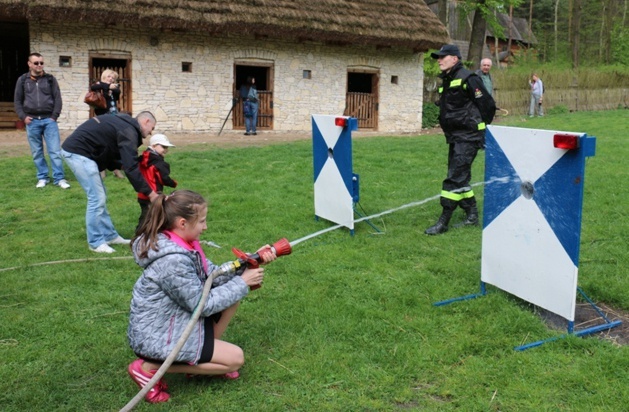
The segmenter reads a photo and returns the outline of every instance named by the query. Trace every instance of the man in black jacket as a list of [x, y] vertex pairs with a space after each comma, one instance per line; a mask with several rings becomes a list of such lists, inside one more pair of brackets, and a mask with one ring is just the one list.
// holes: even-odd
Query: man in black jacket
[[88, 199], [86, 216], [87, 238], [90, 249], [98, 253], [113, 253], [115, 250], [109, 246], [115, 244], [128, 244], [129, 240], [121, 237], [114, 227], [106, 205], [107, 196], [100, 172], [106, 169], [113, 170], [123, 168], [126, 175], [136, 192], [145, 194], [152, 202], [157, 196], [140, 173], [137, 150], [142, 144], [142, 139], [148, 137], [154, 129], [157, 119], [149, 112], [140, 112], [135, 119], [125, 114], [95, 116], [82, 124], [63, 142], [61, 154], [64, 159], [85, 191]]
[[477, 225], [479, 220], [475, 197], [470, 185], [472, 164], [479, 150], [485, 147], [485, 127], [493, 120], [496, 108], [494, 100], [485, 88], [481, 79], [475, 74], [463, 67], [460, 52], [456, 45], [444, 45], [438, 52], [430, 54], [432, 58], [437, 59], [441, 70], [442, 85], [439, 90], [440, 124], [449, 145], [448, 164], [448, 174], [442, 185], [441, 199], [442, 213], [436, 224], [426, 229], [425, 234], [436, 235], [444, 233], [448, 230], [448, 225], [455, 209], [459, 206], [467, 213], [463, 225]]
[[63, 165], [60, 154], [60, 135], [57, 121], [62, 109], [62, 101], [60, 89], [57, 81], [54, 76], [44, 71], [44, 57], [38, 53], [31, 53], [28, 58], [29, 71], [18, 78], [14, 94], [14, 104], [17, 115], [26, 125], [27, 136], [33, 160], [37, 170], [37, 181], [36, 188], [44, 188], [49, 182], [49, 170], [44, 154], [44, 140], [50, 158], [52, 173], [53, 183], [63, 189], [68, 189], [70, 186], [65, 177]]

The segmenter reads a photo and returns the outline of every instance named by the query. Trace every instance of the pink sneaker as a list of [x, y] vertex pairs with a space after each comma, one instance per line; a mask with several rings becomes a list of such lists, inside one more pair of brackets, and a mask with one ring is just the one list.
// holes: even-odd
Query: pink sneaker
[[[128, 368], [128, 372], [130, 376], [142, 390], [154, 375], [156, 371], [145, 372], [140, 366], [145, 362], [141, 359], [137, 359], [131, 363]], [[163, 379], [160, 379], [150, 391], [145, 396], [146, 401], [150, 403], [159, 403], [169, 401], [170, 395], [166, 392], [167, 386]]]
[[218, 378], [230, 380], [235, 380], [239, 378], [240, 376], [239, 371], [234, 371], [232, 372], [226, 373], [222, 375], [217, 375], [216, 378]]

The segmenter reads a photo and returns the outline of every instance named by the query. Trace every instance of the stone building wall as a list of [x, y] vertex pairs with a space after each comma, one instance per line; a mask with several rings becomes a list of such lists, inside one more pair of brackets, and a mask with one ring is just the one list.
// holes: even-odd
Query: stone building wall
[[[148, 109], [158, 117], [157, 130], [164, 132], [218, 132], [231, 106], [235, 63], [273, 64], [273, 129], [281, 131], [306, 131], [311, 129], [310, 114], [343, 114], [348, 69], [361, 69], [379, 72], [379, 109], [378, 130], [385, 132], [416, 132], [421, 130], [421, 119], [423, 72], [423, 56], [410, 51], [389, 49], [377, 50], [373, 47], [351, 47], [331, 46], [313, 42], [294, 43], [280, 40], [257, 40], [239, 37], [214, 37], [201, 33], [158, 32], [153, 30], [133, 27], [96, 27], [79, 23], [58, 23], [32, 22], [30, 32], [31, 50], [41, 52], [46, 60], [46, 70], [56, 76], [60, 84], [64, 106], [59, 122], [60, 129], [72, 129], [89, 118], [89, 109], [82, 101], [89, 84], [88, 64], [90, 52], [115, 53], [131, 57], [133, 114]], [[71, 57], [71, 67], [59, 67], [59, 56]], [[182, 62], [192, 62], [192, 72], [182, 72]], [[303, 70], [311, 70], [311, 79], [303, 79]], [[231, 130], [231, 118], [224, 127]], [[392, 76], [396, 76], [397, 84], [392, 83]]]

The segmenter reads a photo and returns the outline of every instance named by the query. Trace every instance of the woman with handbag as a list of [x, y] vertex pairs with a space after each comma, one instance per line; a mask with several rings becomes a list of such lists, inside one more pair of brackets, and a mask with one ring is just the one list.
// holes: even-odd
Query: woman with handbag
[[118, 77], [118, 73], [109, 69], [103, 71], [101, 77], [101, 81], [95, 83], [91, 85], [90, 89], [97, 92], [101, 91], [105, 98], [108, 107], [104, 109], [98, 108], [94, 108], [95, 115], [100, 115], [108, 113], [113, 114], [118, 113], [118, 102], [120, 98], [121, 92], [119, 84], [117, 83]]
[[[112, 114], [118, 114], [118, 102], [120, 98], [121, 92], [119, 84], [117, 82], [119, 76], [117, 72], [106, 68], [101, 75], [101, 81], [95, 83], [91, 85], [90, 90], [97, 92], [101, 92], [104, 96], [107, 108], [100, 108], [94, 107], [95, 115]], [[116, 168], [112, 173], [118, 178], [124, 178], [122, 171]], [[102, 170], [101, 175], [104, 179], [106, 172]]]
[[243, 101], [243, 109], [244, 113], [246, 130], [245, 135], [257, 135], [256, 129], [258, 110], [258, 104], [259, 100], [254, 77], [249, 76], [246, 83], [240, 88], [240, 95]]

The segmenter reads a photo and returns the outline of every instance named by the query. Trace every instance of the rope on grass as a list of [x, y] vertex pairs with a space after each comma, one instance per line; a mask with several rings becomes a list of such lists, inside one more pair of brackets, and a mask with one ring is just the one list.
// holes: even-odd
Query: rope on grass
[[17, 266], [6, 268], [0, 268], [0, 272], [15, 270], [22, 268], [31, 267], [50, 265], [56, 264], [73, 263], [82, 263], [95, 261], [112, 260], [125, 260], [132, 259], [132, 256], [125, 256], [121, 257], [94, 258], [70, 259], [65, 260], [53, 261], [35, 263], [21, 266]]

